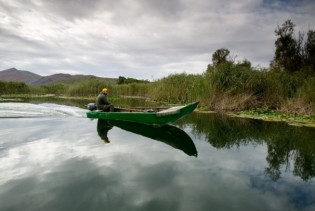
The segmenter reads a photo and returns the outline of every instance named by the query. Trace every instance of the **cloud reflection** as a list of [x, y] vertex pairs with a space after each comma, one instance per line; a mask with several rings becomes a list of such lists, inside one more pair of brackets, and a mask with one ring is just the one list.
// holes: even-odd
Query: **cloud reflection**
[[[295, 178], [284, 178], [277, 182], [265, 179], [261, 169], [256, 168], [256, 159], [252, 162], [246, 162], [250, 157], [253, 146], [247, 145], [241, 148], [245, 151], [229, 150], [217, 150], [202, 140], [196, 138], [195, 143], [200, 153], [198, 158], [191, 157], [160, 142], [154, 141], [148, 141], [147, 137], [137, 135], [115, 127], [108, 133], [115, 141], [108, 145], [102, 145], [95, 130], [97, 122], [86, 119], [69, 118], [63, 119], [37, 120], [18, 119], [0, 120], [0, 125], [5, 131], [14, 124], [16, 134], [13, 138], [1, 139], [0, 144], [4, 148], [0, 153], [0, 182], [0, 210], [173, 210], [281, 210], [285, 209], [294, 210], [302, 210], [311, 209], [314, 205], [315, 191], [313, 183], [303, 184]], [[256, 153], [262, 161], [264, 154]], [[13, 172], [21, 171], [18, 176], [14, 176]], [[29, 125], [28, 130], [24, 129], [24, 125]], [[19, 140], [19, 144], [12, 144]]]

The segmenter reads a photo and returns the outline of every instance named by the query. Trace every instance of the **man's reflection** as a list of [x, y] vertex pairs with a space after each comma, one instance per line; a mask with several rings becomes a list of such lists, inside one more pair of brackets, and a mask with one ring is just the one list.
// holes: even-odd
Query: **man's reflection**
[[113, 128], [113, 124], [112, 126], [107, 120], [99, 119], [98, 118], [97, 126], [97, 130], [98, 134], [100, 137], [104, 142], [106, 144], [110, 143], [108, 136], [108, 131]]

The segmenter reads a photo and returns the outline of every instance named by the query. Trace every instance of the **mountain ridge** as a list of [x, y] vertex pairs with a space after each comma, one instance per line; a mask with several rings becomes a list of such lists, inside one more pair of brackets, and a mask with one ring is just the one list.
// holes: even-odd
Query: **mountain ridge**
[[65, 73], [58, 73], [46, 76], [42, 76], [29, 71], [23, 70], [19, 70], [13, 67], [5, 70], [0, 71], [0, 81], [25, 82], [28, 85], [47, 85], [57, 83], [73, 84], [74, 83], [84, 81], [91, 78], [92, 77], [103, 81], [112, 82], [116, 83], [117, 79], [113, 78], [107, 78], [99, 77], [91, 75], [73, 75]]

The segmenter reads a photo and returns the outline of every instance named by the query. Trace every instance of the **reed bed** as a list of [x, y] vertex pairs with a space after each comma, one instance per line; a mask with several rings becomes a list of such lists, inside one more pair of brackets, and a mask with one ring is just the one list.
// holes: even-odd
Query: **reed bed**
[[289, 73], [273, 70], [259, 70], [246, 66], [226, 62], [215, 67], [209, 67], [203, 74], [173, 74], [150, 83], [113, 84], [93, 79], [71, 85], [67, 84], [56, 84], [34, 87], [18, 82], [0, 82], [0, 95], [11, 94], [47, 94], [62, 95], [72, 97], [96, 97], [103, 87], [109, 88], [111, 97], [118, 96], [135, 96], [147, 98], [156, 101], [174, 104], [183, 104], [195, 101], [200, 101], [200, 108], [205, 110], [224, 111], [236, 111], [256, 109], [267, 109], [302, 114], [314, 114], [315, 110], [315, 75], [304, 72]]

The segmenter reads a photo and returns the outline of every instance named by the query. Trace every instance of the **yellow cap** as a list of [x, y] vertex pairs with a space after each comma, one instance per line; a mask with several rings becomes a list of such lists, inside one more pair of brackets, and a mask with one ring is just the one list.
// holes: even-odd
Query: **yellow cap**
[[108, 91], [108, 89], [107, 88], [103, 88], [102, 91], [103, 93], [107, 93]]

